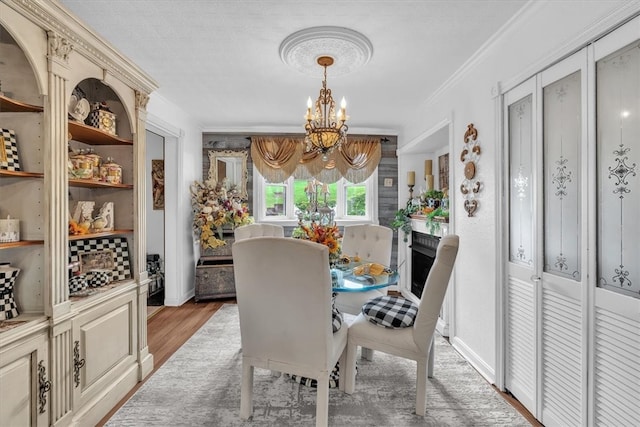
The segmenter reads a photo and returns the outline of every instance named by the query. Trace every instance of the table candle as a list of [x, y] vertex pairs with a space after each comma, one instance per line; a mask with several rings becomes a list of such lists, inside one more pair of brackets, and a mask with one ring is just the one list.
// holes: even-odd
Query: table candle
[[427, 191], [435, 189], [434, 188], [434, 176], [432, 175], [428, 175], [424, 178], [426, 178], [426, 181]]
[[407, 185], [411, 185], [411, 186], [415, 185], [415, 171], [409, 171], [407, 174]]
[[425, 160], [424, 171], [425, 177], [431, 175], [432, 175], [432, 160]]
[[9, 216], [7, 216], [7, 219], [0, 219], [0, 242], [15, 242], [20, 240], [19, 223], [19, 219], [13, 219]]

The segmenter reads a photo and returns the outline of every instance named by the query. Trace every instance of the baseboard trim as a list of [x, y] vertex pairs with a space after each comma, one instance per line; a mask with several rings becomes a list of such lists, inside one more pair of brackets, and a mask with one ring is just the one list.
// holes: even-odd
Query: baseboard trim
[[495, 370], [492, 368], [481, 358], [474, 352], [458, 337], [454, 337], [449, 340], [451, 344], [473, 368], [477, 371], [491, 384], [495, 384]]

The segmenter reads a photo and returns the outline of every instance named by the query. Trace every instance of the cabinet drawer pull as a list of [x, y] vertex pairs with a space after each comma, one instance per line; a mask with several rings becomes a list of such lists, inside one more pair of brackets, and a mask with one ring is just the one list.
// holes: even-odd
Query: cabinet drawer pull
[[51, 381], [46, 379], [46, 368], [44, 365], [44, 360], [41, 360], [38, 365], [38, 370], [39, 392], [39, 413], [41, 414], [45, 413], [45, 409], [47, 401], [46, 393], [50, 391], [52, 385]]
[[74, 344], [74, 380], [76, 389], [80, 385], [80, 370], [85, 364], [85, 359], [80, 359], [79, 345], [79, 341], [76, 340]]

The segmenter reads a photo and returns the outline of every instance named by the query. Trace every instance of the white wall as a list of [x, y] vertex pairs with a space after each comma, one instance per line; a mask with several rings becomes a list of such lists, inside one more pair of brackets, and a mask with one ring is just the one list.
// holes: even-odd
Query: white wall
[[[435, 127], [444, 120], [451, 119], [453, 144], [453, 165], [450, 197], [456, 206], [462, 206], [463, 201], [459, 188], [463, 179], [463, 164], [459, 159], [463, 144], [463, 136], [469, 123], [473, 123], [477, 130], [482, 152], [477, 168], [477, 177], [484, 185], [477, 199], [480, 205], [474, 217], [468, 217], [462, 208], [453, 209], [455, 232], [461, 236], [460, 248], [455, 270], [453, 331], [450, 331], [453, 344], [490, 380], [495, 381], [497, 353], [496, 325], [497, 321], [496, 293], [501, 277], [496, 273], [498, 237], [507, 230], [501, 230], [497, 216], [499, 205], [495, 197], [500, 179], [501, 166], [496, 161], [500, 145], [498, 95], [538, 71], [619, 23], [623, 16], [639, 12], [640, 1], [532, 1], [491, 41], [442, 87], [440, 91], [420, 106], [399, 137], [399, 152], [405, 144], [414, 144], [426, 130]], [[406, 169], [399, 172], [399, 177], [406, 175]]]
[[[194, 282], [196, 261], [192, 236], [192, 219], [190, 193], [190, 186], [193, 181], [201, 179], [202, 149], [202, 127], [188, 116], [184, 111], [156, 94], [152, 94], [147, 107], [148, 114], [147, 129], [165, 138], [165, 276], [165, 305], [176, 306], [183, 304], [194, 295]], [[148, 227], [147, 234], [154, 231]]]
[[153, 209], [153, 188], [151, 172], [152, 170], [152, 160], [160, 160], [164, 159], [164, 137], [147, 130], [146, 135], [146, 166], [147, 176], [145, 177], [147, 190], [145, 195], [147, 210], [147, 254], [159, 254], [162, 260], [165, 261], [164, 246], [164, 223], [165, 221], [164, 210], [157, 209]]

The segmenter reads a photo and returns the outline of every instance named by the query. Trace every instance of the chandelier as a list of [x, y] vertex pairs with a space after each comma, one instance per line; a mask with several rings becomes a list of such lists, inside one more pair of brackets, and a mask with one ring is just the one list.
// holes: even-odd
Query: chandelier
[[319, 96], [315, 103], [315, 107], [312, 113], [313, 104], [310, 96], [307, 102], [307, 111], [305, 118], [307, 122], [305, 125], [306, 134], [305, 138], [306, 148], [306, 152], [321, 152], [323, 160], [328, 161], [328, 155], [336, 148], [346, 141], [348, 127], [345, 123], [348, 118], [346, 114], [346, 102], [343, 97], [340, 108], [336, 113], [335, 103], [331, 93], [331, 89], [327, 89], [327, 67], [332, 65], [334, 61], [332, 57], [326, 56], [321, 56], [317, 59], [317, 63], [324, 68], [324, 75]]

